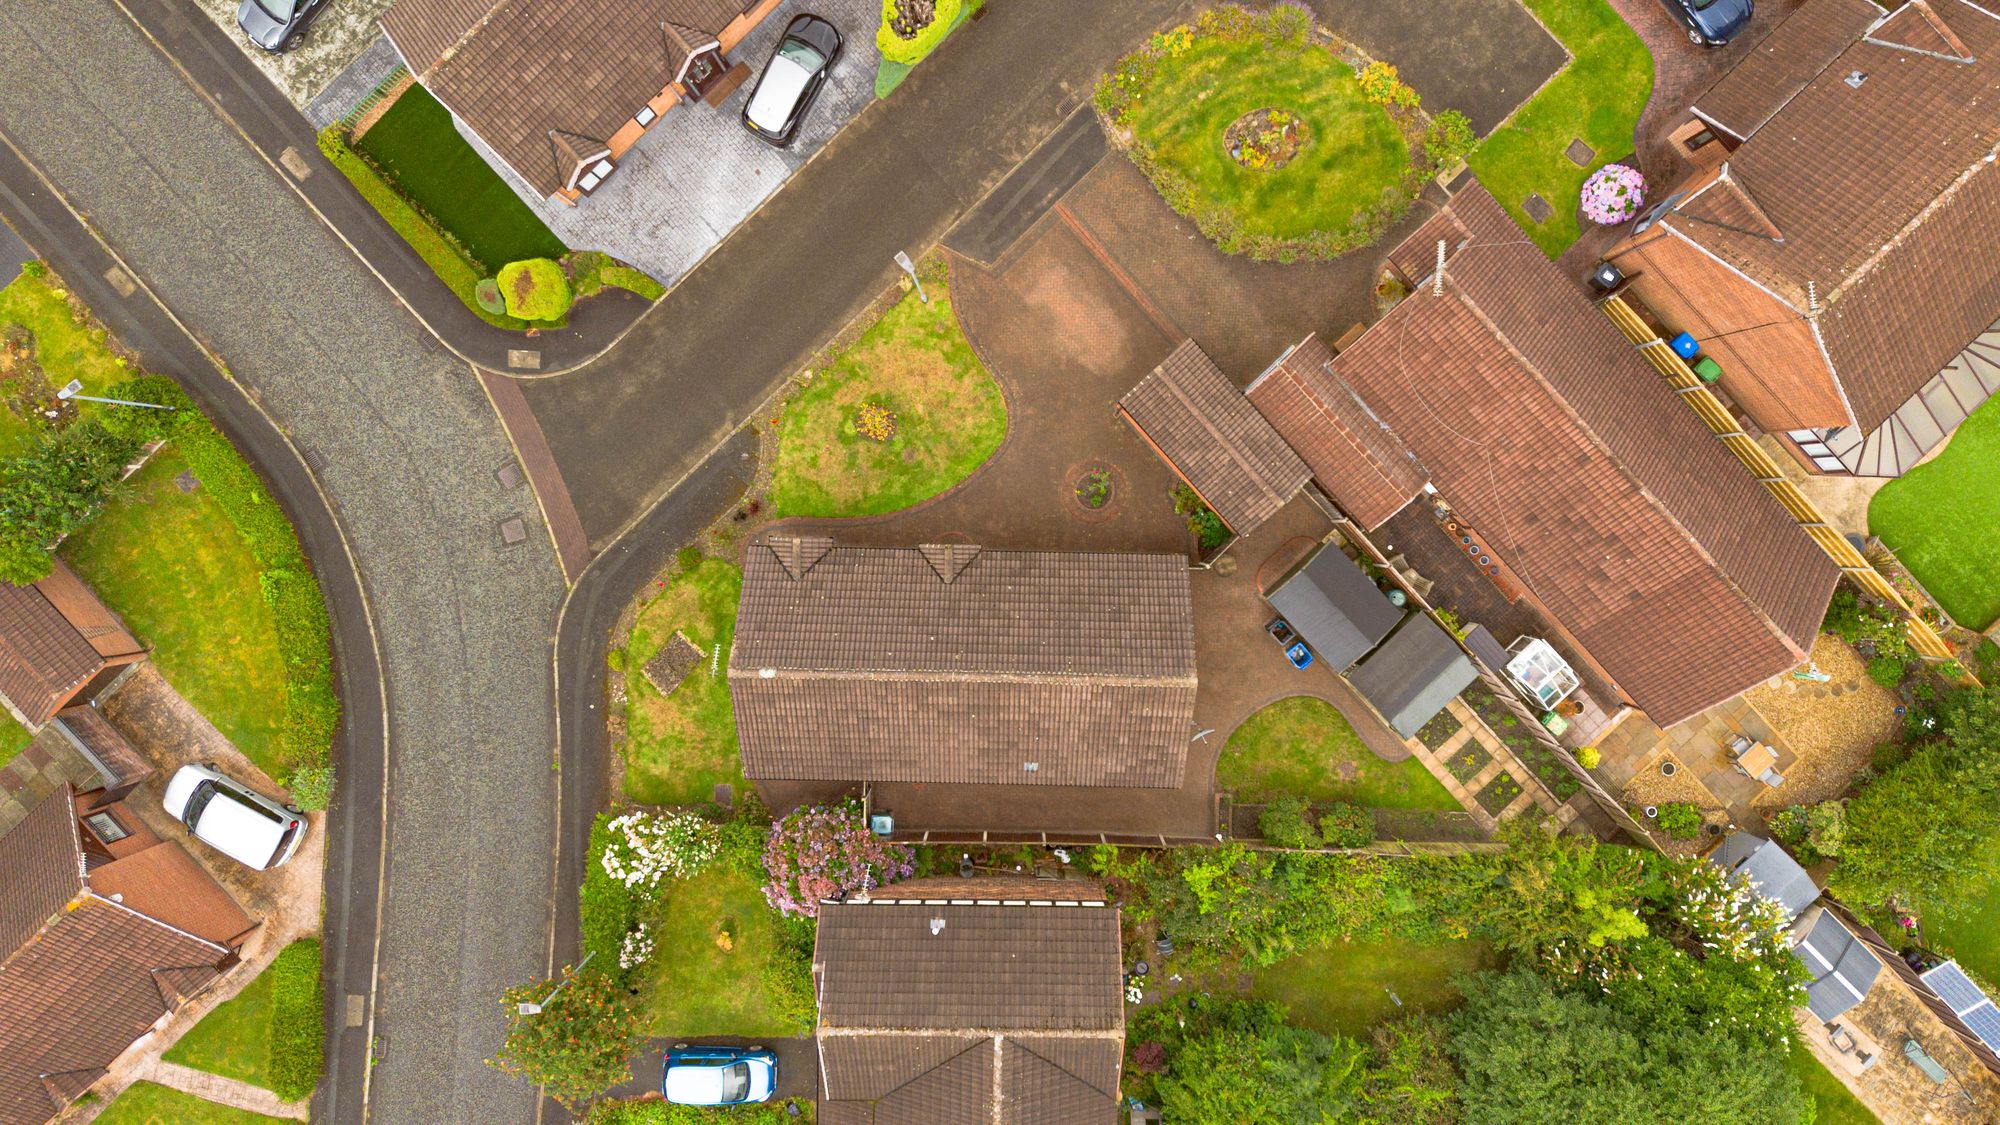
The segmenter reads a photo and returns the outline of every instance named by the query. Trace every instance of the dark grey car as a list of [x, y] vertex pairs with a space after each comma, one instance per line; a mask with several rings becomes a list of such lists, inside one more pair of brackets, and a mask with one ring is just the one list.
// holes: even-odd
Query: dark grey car
[[1661, 0], [1665, 6], [1683, 26], [1690, 41], [1700, 46], [1719, 47], [1727, 44], [1748, 25], [1754, 13], [1754, 0]]
[[832, 23], [816, 15], [803, 14], [794, 18], [787, 26], [746, 103], [742, 117], [745, 127], [760, 138], [780, 148], [791, 144], [804, 117], [817, 96], [842, 48], [842, 37]]
[[327, 4], [329, 0], [241, 0], [237, 14], [239, 26], [253, 43], [264, 50], [276, 53], [294, 49], [302, 40], [310, 23]]

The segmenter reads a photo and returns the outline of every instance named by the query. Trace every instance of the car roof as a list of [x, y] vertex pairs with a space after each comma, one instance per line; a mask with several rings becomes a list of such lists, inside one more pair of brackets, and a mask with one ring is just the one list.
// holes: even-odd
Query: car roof
[[794, 61], [781, 55], [773, 57], [746, 111], [746, 116], [759, 127], [775, 133], [784, 128], [798, 99], [812, 77], [811, 73]]
[[671, 1061], [664, 1075], [663, 1093], [669, 1101], [698, 1104], [713, 1104], [720, 1101], [723, 1090], [723, 1075], [728, 1066], [745, 1060], [724, 1056], [697, 1056], [703, 1061], [695, 1062]]
[[265, 812], [248, 804], [248, 800], [231, 784], [219, 781], [217, 793], [202, 809], [193, 831], [198, 838], [246, 865], [262, 869], [272, 861], [285, 830], [285, 824], [268, 816]]

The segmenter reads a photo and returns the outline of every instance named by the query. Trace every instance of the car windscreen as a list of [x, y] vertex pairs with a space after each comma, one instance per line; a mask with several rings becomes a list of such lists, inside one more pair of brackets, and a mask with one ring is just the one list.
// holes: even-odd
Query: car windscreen
[[299, 5], [300, 0], [256, 0], [257, 5], [275, 20], [281, 22], [289, 20]]
[[825, 59], [819, 52], [809, 45], [801, 41], [793, 39], [785, 41], [778, 50], [777, 57], [783, 58], [795, 63], [809, 73], [814, 72], [824, 65]]
[[182, 821], [191, 828], [198, 823], [201, 813], [219, 791], [217, 784], [211, 780], [199, 784], [189, 798], [181, 814]]
[[748, 1064], [741, 1062], [737, 1062], [728, 1066], [722, 1073], [722, 1081], [721, 1102], [728, 1104], [740, 1102], [747, 1096], [750, 1081]]

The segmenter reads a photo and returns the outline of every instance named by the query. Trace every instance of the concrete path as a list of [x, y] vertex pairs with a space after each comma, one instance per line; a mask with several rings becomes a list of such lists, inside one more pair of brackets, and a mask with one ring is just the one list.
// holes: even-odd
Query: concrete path
[[270, 1091], [243, 1081], [224, 1077], [155, 1058], [149, 1064], [135, 1069], [132, 1075], [133, 1081], [150, 1081], [212, 1102], [263, 1115], [304, 1121], [309, 1118], [309, 1102], [285, 1102]]
[[[0, 3], [0, 48], [10, 79], [0, 85], [0, 128], [92, 221], [127, 263], [315, 458], [366, 585], [386, 679], [392, 794], [378, 1004], [369, 1015], [385, 1049], [380, 1066], [335, 1076], [324, 1119], [359, 1120], [359, 1080], [368, 1075], [379, 1121], [528, 1120], [534, 1113], [534, 1091], [485, 1067], [504, 1030], [496, 997], [507, 985], [544, 972], [556, 800], [548, 639], [563, 583], [546, 535], [504, 549], [497, 525], [515, 517], [540, 525], [534, 502], [496, 487], [493, 472], [513, 455], [477, 380], [436, 348], [428, 335], [107, 0], [64, 4]], [[370, 994], [373, 964], [361, 963], [328, 984], [334, 993]], [[364, 868], [328, 897], [373, 896], [376, 872]], [[341, 1026], [329, 1048], [345, 1061], [367, 1030]], [[382, 791], [344, 792], [361, 816]], [[350, 715], [359, 724], [376, 720], [366, 708]], [[367, 778], [366, 761], [343, 776]]]

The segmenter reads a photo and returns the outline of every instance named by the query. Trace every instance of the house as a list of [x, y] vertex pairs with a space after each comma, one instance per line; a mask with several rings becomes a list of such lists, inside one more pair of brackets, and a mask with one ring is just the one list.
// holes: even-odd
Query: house
[[413, 76], [452, 113], [459, 125], [477, 135], [520, 180], [545, 196], [575, 204], [614, 172], [618, 160], [676, 104], [704, 102], [712, 108], [746, 79], [748, 67], [730, 63], [726, 54], [779, 5], [779, 0], [396, 0], [381, 17], [382, 26]]
[[822, 905], [812, 962], [820, 1014], [814, 1037], [820, 1061], [820, 1125], [889, 1125], [906, 1122], [1011, 1125], [1111, 1125], [1117, 1118], [1125, 1034], [1119, 912], [1094, 885], [1076, 881], [933, 879], [889, 886], [875, 898]]
[[0, 1100], [0, 1125], [33, 1125], [49, 1120], [93, 1086], [127, 1048], [155, 1030], [238, 960], [236, 951], [256, 927], [229, 896], [177, 843], [160, 839], [123, 805], [82, 806], [68, 785], [42, 799], [0, 842], [0, 868], [8, 874], [0, 891]]
[[2000, 211], [2000, 13], [1967, 0], [1909, 0], [1885, 15], [1863, 0], [1809, 0], [1731, 73], [1698, 98], [1680, 135], [1696, 165], [1606, 256], [1670, 334], [1686, 331], [1719, 366], [1719, 388], [1755, 426], [1773, 435], [1810, 471], [1895, 477], [1910, 467], [2000, 387], [2000, 243], [1992, 236]]
[[1477, 572], [1472, 583], [1431, 598], [1482, 621], [1477, 601], [1517, 617], [1520, 607], [1612, 697], [1605, 705], [1637, 707], [1665, 728], [1804, 662], [1838, 576], [1836, 568], [1673, 395], [1608, 320], [1529, 243], [1484, 188], [1472, 182], [1389, 256], [1389, 266], [1409, 284], [1411, 294], [1337, 355], [1308, 337], [1249, 385], [1245, 395], [1311, 467], [1315, 483], [1350, 517], [1358, 533], [1382, 539], [1388, 555], [1425, 550]]
[[841, 548], [825, 537], [768, 534], [746, 548], [743, 588], [727, 672], [746, 776], [760, 781], [909, 782], [1175, 788], [1182, 782], [1196, 691], [1193, 628], [1186, 559], [1173, 555], [993, 551], [966, 544], [934, 544], [905, 549]]
[[38, 729], [66, 707], [93, 699], [146, 654], [146, 649], [65, 563], [56, 558], [51, 575], [27, 587], [0, 582], [0, 700], [17, 720], [30, 729]]

